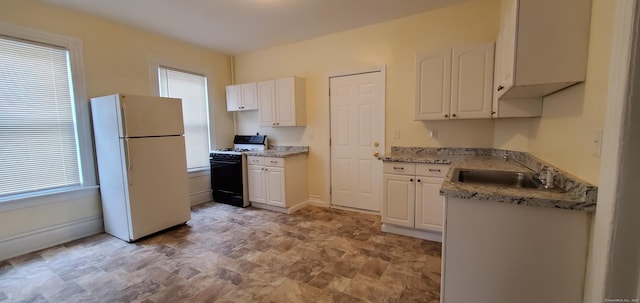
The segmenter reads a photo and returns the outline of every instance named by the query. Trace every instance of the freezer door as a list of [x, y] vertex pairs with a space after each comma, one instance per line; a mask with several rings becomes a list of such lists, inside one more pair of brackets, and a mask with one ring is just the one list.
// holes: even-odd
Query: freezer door
[[180, 136], [166, 137], [129, 138], [124, 140], [127, 157], [126, 167], [128, 184], [130, 217], [130, 238], [133, 240], [185, 222], [190, 219], [190, 206], [188, 194], [188, 184], [184, 137]]
[[121, 121], [120, 126], [120, 137], [137, 137], [158, 136], [177, 135], [184, 134], [184, 129], [182, 107], [182, 103], [181, 99], [144, 96], [127, 95], [121, 94], [116, 96], [118, 96], [119, 106], [117, 107], [118, 113], [118, 117]]

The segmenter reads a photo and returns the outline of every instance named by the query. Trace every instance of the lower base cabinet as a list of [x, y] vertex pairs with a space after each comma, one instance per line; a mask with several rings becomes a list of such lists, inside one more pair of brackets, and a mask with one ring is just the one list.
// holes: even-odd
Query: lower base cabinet
[[307, 164], [306, 155], [302, 154], [284, 158], [261, 157], [251, 156], [248, 157], [248, 183], [249, 199], [254, 207], [263, 208], [281, 212], [289, 213], [301, 208], [308, 199], [307, 174]]
[[[442, 230], [444, 211], [444, 198], [440, 196], [439, 191], [449, 166], [441, 164], [432, 164], [389, 162], [385, 162], [383, 168], [384, 173], [383, 178], [384, 190], [382, 215], [383, 231], [439, 241]], [[421, 231], [433, 232], [431, 237]]]
[[446, 196], [446, 225], [444, 234], [441, 303], [478, 302], [507, 303], [515, 302], [524, 303], [583, 303], [584, 278], [586, 271], [588, 242], [593, 213], [581, 211], [512, 204], [488, 200], [472, 200]]

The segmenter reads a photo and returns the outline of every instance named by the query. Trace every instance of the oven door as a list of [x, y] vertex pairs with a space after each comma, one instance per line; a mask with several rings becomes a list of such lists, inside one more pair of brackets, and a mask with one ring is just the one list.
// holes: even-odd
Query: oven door
[[243, 168], [241, 159], [235, 160], [218, 160], [210, 159], [211, 169], [211, 186], [214, 201], [230, 204], [238, 206], [242, 206], [243, 200], [243, 179], [242, 172]]

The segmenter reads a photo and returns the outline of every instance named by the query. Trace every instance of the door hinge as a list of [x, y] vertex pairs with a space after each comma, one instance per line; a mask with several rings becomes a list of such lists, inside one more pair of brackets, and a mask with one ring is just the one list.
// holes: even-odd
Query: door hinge
[[332, 187], [330, 187], [330, 196], [332, 193]]

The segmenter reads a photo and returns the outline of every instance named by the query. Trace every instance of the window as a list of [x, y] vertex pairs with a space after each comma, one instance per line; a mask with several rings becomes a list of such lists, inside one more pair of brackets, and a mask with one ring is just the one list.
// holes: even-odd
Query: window
[[202, 168], [209, 166], [209, 130], [208, 115], [207, 80], [205, 76], [187, 72], [180, 71], [161, 66], [158, 69], [160, 96], [165, 97], [182, 98], [183, 116], [185, 127], [185, 138], [187, 165], [190, 170]]
[[38, 191], [80, 186], [82, 179], [74, 107], [74, 99], [69, 54], [67, 49], [56, 46], [15, 39], [0, 35], [0, 198]]

